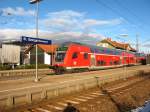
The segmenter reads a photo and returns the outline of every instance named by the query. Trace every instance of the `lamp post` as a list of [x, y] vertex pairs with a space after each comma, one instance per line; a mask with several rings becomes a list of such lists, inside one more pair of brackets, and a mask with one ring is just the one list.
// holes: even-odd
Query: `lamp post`
[[[38, 38], [38, 23], [39, 9], [39, 2], [43, 0], [30, 0], [30, 4], [36, 4], [36, 38]], [[37, 51], [38, 53], [37, 43], [36, 46], [36, 72], [35, 76], [36, 74], [35, 79], [34, 81], [37, 82], [39, 81], [38, 76], [38, 58]]]

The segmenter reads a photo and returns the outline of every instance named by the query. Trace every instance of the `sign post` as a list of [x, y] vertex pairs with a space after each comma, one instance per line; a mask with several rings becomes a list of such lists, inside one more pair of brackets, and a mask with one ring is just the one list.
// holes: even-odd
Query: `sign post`
[[38, 72], [37, 74], [38, 70], [37, 72], [38, 68], [38, 64], [37, 59], [38, 61], [37, 50], [37, 44], [44, 44], [48, 45], [52, 44], [52, 41], [47, 39], [36, 38], [23, 36], [21, 38], [21, 42], [24, 44], [35, 44], [36, 46], [36, 73], [35, 82], [38, 82]]
[[22, 36], [21, 39], [22, 43], [27, 44], [47, 44], [47, 45], [52, 43], [52, 41], [47, 39], [37, 38], [30, 37]]

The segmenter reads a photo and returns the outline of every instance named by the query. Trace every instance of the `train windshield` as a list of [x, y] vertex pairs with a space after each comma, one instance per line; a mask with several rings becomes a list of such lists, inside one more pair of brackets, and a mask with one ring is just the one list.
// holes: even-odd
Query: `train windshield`
[[62, 62], [64, 60], [66, 52], [64, 52], [60, 51], [62, 52], [57, 52], [55, 60], [57, 62]]

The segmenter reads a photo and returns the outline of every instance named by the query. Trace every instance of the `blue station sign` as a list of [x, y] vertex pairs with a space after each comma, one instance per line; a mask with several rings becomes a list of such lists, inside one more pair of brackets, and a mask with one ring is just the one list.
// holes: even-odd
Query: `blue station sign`
[[27, 44], [51, 44], [53, 42], [50, 40], [46, 39], [36, 38], [23, 36], [21, 38], [22, 43]]

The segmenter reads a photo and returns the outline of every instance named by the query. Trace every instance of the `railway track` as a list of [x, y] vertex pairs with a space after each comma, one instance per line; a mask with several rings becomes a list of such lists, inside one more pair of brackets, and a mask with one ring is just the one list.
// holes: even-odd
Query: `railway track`
[[[87, 92], [81, 93], [77, 95], [72, 95], [65, 97], [64, 97], [57, 99], [47, 102], [42, 102], [42, 104], [37, 104], [37, 105], [30, 108], [18, 110], [14, 110], [14, 111], [23, 112], [62, 112], [65, 107], [66, 107], [68, 102], [71, 102], [69, 103], [73, 104], [74, 107], [78, 108], [80, 107], [80, 110], [83, 111], [87, 111], [89, 107], [87, 107], [89, 106], [84, 106], [81, 108], [80, 106], [83, 104], [88, 103], [86, 102], [91, 102], [95, 101], [95, 100], [100, 98], [101, 97], [105, 95], [103, 94], [102, 94], [98, 88], [97, 89], [90, 91], [92, 92]], [[92, 107], [90, 107], [90, 108], [94, 108]], [[92, 104], [90, 105], [92, 106]]]

